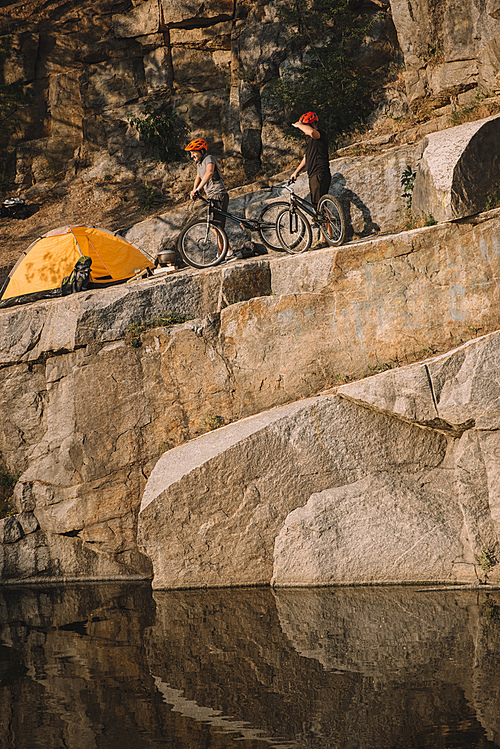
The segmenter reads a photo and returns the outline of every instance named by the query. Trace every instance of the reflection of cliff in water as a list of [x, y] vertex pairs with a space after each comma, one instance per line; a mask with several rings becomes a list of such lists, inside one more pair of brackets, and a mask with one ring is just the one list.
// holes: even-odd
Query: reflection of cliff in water
[[0, 701], [0, 746], [18, 749], [55, 748], [88, 749], [95, 747], [150, 747], [151, 743], [147, 738], [151, 726], [157, 724], [157, 712], [162, 700], [155, 692], [153, 680], [148, 671], [140, 644], [144, 627], [154, 613], [148, 586], [96, 585], [83, 587], [49, 588], [44, 590], [6, 589], [0, 595], [0, 639], [2, 646]]
[[500, 594], [468, 591], [419, 591], [409, 588], [359, 588], [292, 590], [249, 589], [155, 592], [153, 597], [147, 585], [99, 585], [38, 590], [6, 589], [0, 597], [0, 746], [24, 749], [63, 747], [78, 749], [163, 746], [177, 749], [293, 747], [312, 749], [386, 749], [390, 747], [477, 747], [483, 749], [500, 746], [500, 678], [498, 666], [500, 647]]
[[[499, 741], [497, 714], [500, 708], [498, 700], [485, 711], [487, 693], [498, 695], [499, 674], [493, 679], [500, 653], [500, 624], [481, 615], [486, 596], [468, 592], [418, 590], [405, 588], [345, 588], [333, 590], [298, 590], [278, 591], [276, 602], [281, 626], [299, 653], [322, 664], [328, 672], [362, 675], [356, 700], [344, 716], [344, 730], [351, 738], [343, 747], [463, 747], [488, 746], [479, 739], [477, 720], [481, 723], [490, 740]], [[490, 651], [491, 660], [488, 668], [489, 688], [478, 696], [476, 685], [486, 664], [478, 655], [476, 642], [483, 631], [488, 631], [496, 643], [498, 652]]]

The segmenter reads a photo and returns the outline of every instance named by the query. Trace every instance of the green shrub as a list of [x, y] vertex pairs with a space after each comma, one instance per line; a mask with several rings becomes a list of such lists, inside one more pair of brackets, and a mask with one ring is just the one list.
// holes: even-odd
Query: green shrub
[[219, 428], [226, 425], [226, 421], [222, 416], [215, 414], [210, 414], [205, 417], [205, 427], [207, 431], [211, 431]]
[[407, 209], [409, 212], [411, 210], [413, 193], [415, 180], [416, 176], [416, 171], [411, 166], [407, 166], [403, 172], [401, 176], [400, 183], [403, 190], [402, 196], [405, 200]]
[[493, 188], [491, 192], [487, 195], [484, 201], [483, 205], [481, 209], [482, 211], [486, 211], [491, 210], [500, 206], [500, 188]]
[[452, 112], [450, 116], [450, 120], [453, 127], [476, 119], [478, 115], [478, 110], [484, 98], [486, 98], [484, 94], [478, 92], [473, 100], [469, 103], [463, 105]]
[[[359, 51], [371, 24], [370, 15], [363, 11], [363, 3], [357, 0], [294, 0], [281, 11], [282, 21], [288, 26], [296, 27], [298, 31], [294, 44], [307, 49], [307, 61], [301, 66], [300, 71], [292, 67], [271, 88], [271, 96], [283, 110], [295, 119], [302, 113], [312, 109], [318, 113], [322, 128], [328, 132], [332, 146], [342, 133], [351, 132], [359, 126], [368, 110], [371, 90], [375, 80], [359, 66]], [[284, 126], [284, 131], [291, 136], [299, 135], [296, 129]], [[322, 35], [318, 39], [318, 29]]]
[[492, 568], [497, 564], [494, 550], [483, 548], [480, 553], [476, 557], [476, 561], [479, 566], [486, 576]]
[[153, 186], [149, 185], [146, 180], [138, 198], [139, 207], [144, 211], [151, 211], [155, 206], [162, 205], [165, 201], [165, 197], [158, 189]]
[[175, 112], [174, 107], [164, 102], [157, 103], [149, 101], [144, 108], [144, 115], [137, 117], [128, 116], [129, 123], [136, 128], [140, 135], [140, 139], [160, 162], [170, 162], [178, 160], [185, 155], [180, 143], [187, 133], [187, 126]]

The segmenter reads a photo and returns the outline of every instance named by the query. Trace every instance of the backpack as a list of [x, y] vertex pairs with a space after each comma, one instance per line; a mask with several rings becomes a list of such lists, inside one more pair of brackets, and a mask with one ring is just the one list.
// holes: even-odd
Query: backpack
[[87, 256], [82, 256], [77, 261], [70, 275], [63, 278], [61, 285], [61, 294], [64, 296], [87, 289], [90, 279], [90, 270], [92, 262], [91, 258]]

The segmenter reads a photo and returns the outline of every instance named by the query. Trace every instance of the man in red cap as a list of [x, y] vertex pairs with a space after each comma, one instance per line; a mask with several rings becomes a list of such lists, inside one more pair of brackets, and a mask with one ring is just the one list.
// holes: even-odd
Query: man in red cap
[[307, 112], [301, 116], [297, 122], [293, 123], [293, 127], [300, 129], [307, 137], [306, 142], [305, 155], [291, 177], [294, 182], [301, 172], [306, 169], [308, 176], [311, 201], [316, 208], [319, 198], [328, 193], [331, 181], [328, 148], [328, 138], [326, 133], [318, 127], [318, 115], [313, 112]]

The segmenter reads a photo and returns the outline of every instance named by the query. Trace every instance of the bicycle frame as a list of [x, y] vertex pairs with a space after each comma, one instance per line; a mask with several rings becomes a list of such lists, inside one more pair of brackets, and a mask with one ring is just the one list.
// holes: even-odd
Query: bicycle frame
[[[273, 251], [283, 251], [276, 232], [276, 211], [289, 204], [284, 201], [271, 202], [267, 201], [265, 207], [257, 206], [261, 212], [256, 216], [238, 215], [227, 210], [227, 206], [222, 210], [217, 201], [198, 194], [194, 197], [199, 198], [206, 207], [205, 211], [197, 211], [196, 216], [191, 218], [181, 232], [178, 239], [179, 251], [186, 262], [194, 267], [207, 267], [214, 264], [212, 259], [206, 260], [204, 254], [200, 259], [190, 255], [191, 250], [186, 248], [183, 244], [185, 240], [194, 244], [194, 249], [210, 244], [212, 240], [211, 233], [217, 234], [217, 242], [219, 250], [218, 257], [222, 257], [221, 243], [230, 246], [227, 231], [227, 226], [220, 226], [227, 218], [238, 225], [242, 230], [258, 233], [260, 240], [265, 247]], [[188, 233], [196, 225], [196, 238]]]
[[285, 183], [281, 186], [285, 189], [290, 193], [289, 200], [291, 207], [293, 207], [297, 204], [302, 210], [310, 216], [316, 221], [320, 218], [319, 217], [315, 208], [311, 203], [298, 195], [296, 195], [294, 189], [291, 185], [290, 180]]
[[[318, 227], [323, 231], [323, 227], [328, 223], [317, 211], [313, 204], [295, 193], [291, 178], [284, 183], [276, 187], [287, 190], [289, 194], [288, 200], [290, 207], [290, 227], [292, 231], [297, 231], [297, 216], [295, 208], [300, 208], [310, 219], [313, 226]], [[242, 217], [214, 207], [211, 200], [202, 195], [198, 194], [198, 197], [208, 206], [207, 217], [207, 230], [210, 223], [213, 219], [214, 213], [224, 216], [234, 222], [239, 224], [241, 228], [251, 231], [257, 231], [265, 225], [258, 220]]]
[[[311, 202], [295, 194], [294, 188], [290, 185], [295, 181], [290, 178], [282, 187], [289, 192], [288, 207], [285, 211], [288, 215], [289, 219], [288, 229], [291, 234], [297, 234], [299, 223], [305, 221], [309, 224], [311, 231], [314, 227], [318, 229], [318, 244], [321, 239], [321, 234], [329, 246], [339, 246], [345, 240], [346, 224], [345, 215], [340, 201], [333, 195], [325, 195], [320, 197], [318, 204], [314, 206]], [[283, 238], [279, 236], [280, 241], [283, 245]]]
[[198, 194], [198, 198], [208, 205], [207, 218], [207, 227], [215, 214], [216, 213], [222, 215], [238, 224], [243, 228], [247, 229], [250, 231], [257, 231], [259, 225], [258, 221], [237, 216], [214, 207], [212, 201], [206, 198], [202, 195]]

